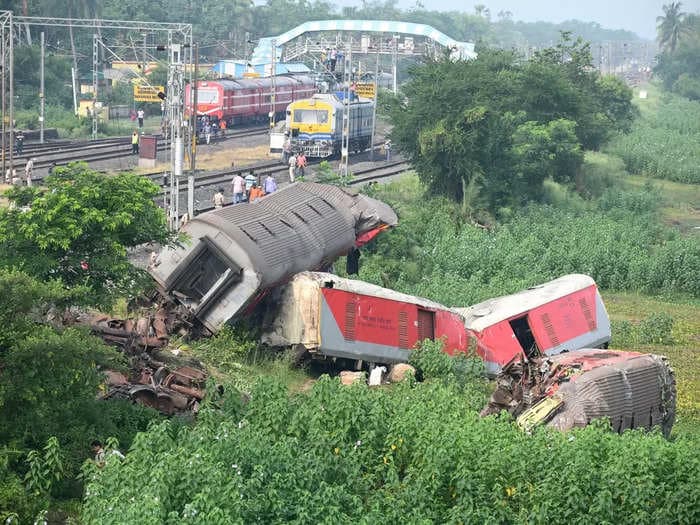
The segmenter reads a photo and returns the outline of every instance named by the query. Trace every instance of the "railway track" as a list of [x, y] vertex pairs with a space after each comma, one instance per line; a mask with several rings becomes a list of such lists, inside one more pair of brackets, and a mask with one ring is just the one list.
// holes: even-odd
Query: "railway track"
[[[214, 209], [213, 205], [210, 201], [212, 190], [218, 187], [229, 187], [232, 176], [237, 171], [251, 172], [261, 180], [267, 174], [287, 176], [289, 168], [279, 163], [267, 163], [248, 167], [242, 170], [231, 170], [200, 176], [195, 179], [195, 213], [202, 213]], [[350, 186], [357, 186], [392, 177], [403, 173], [411, 168], [409, 163], [400, 159], [379, 165], [352, 171], [352, 177], [346, 184]], [[181, 203], [186, 202], [187, 194], [187, 189], [180, 186], [179, 198]], [[201, 198], [196, 198], [198, 190]], [[166, 184], [163, 188], [168, 189]]]
[[[106, 139], [97, 139], [101, 141], [87, 141], [76, 142], [44, 150], [43, 155], [31, 153], [16, 158], [15, 167], [21, 167], [29, 157], [37, 159], [34, 164], [35, 170], [49, 167], [53, 163], [59, 165], [75, 161], [93, 162], [120, 158], [131, 154], [131, 141], [130, 136]], [[235, 130], [224, 137], [212, 140], [212, 142], [222, 141], [263, 134], [268, 132], [268, 127], [258, 127], [239, 130]], [[165, 151], [169, 149], [169, 143], [161, 139], [158, 145], [158, 151]], [[39, 183], [44, 177], [37, 174], [33, 179]], [[152, 177], [163, 176], [160, 172], [146, 175]]]

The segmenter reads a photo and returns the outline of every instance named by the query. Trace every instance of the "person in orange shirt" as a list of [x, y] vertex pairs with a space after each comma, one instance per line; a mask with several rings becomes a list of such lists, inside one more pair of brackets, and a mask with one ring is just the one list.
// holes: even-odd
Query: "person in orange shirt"
[[249, 192], [248, 201], [248, 202], [252, 202], [257, 199], [262, 197], [265, 195], [264, 191], [260, 188], [258, 187], [257, 183], [253, 183], [253, 184]]

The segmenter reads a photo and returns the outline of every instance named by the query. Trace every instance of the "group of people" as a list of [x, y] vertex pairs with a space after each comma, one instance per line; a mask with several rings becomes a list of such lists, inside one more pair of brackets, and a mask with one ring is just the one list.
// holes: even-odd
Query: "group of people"
[[[258, 199], [277, 191], [277, 184], [275, 178], [270, 174], [267, 175], [263, 183], [262, 187], [259, 186], [257, 178], [252, 171], [244, 177], [240, 173], [236, 173], [231, 182], [233, 198], [233, 204], [237, 204], [245, 202], [253, 202]], [[218, 209], [223, 207], [225, 203], [224, 188], [219, 188], [213, 197], [214, 207]]]
[[[25, 176], [24, 180], [18, 177], [16, 169], [11, 165], [6, 169], [5, 176], [5, 183], [19, 186], [24, 184], [30, 188], [32, 185], [32, 177], [35, 159], [30, 157], [25, 164]], [[53, 166], [54, 168], [56, 163], [52, 163], [52, 165], [49, 169], [49, 174], [51, 174]]]
[[336, 46], [331, 48], [325, 48], [321, 53], [321, 60], [324, 65], [329, 71], [334, 72], [336, 68], [337, 61], [342, 58], [342, 53], [337, 50]]
[[197, 126], [197, 136], [199, 137], [203, 134], [206, 144], [210, 144], [211, 138], [219, 136], [220, 133], [224, 134], [227, 126], [225, 120], [216, 120], [210, 119], [210, 117], [206, 115], [198, 119]]

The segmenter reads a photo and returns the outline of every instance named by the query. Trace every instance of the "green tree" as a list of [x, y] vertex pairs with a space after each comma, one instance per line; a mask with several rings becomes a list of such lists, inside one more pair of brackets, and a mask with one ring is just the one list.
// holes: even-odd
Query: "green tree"
[[59, 279], [68, 286], [82, 286], [87, 292], [83, 302], [95, 304], [109, 304], [115, 296], [136, 294], [150, 279], [131, 265], [127, 259], [127, 249], [147, 242], [167, 243], [172, 237], [167, 231], [164, 212], [153, 202], [160, 189], [148, 179], [134, 174], [108, 176], [91, 171], [85, 164], [78, 163], [57, 170], [57, 175], [46, 179], [46, 188], [41, 190], [34, 188], [12, 188], [6, 195], [17, 206], [0, 210], [0, 266], [19, 268], [40, 279]]
[[602, 79], [592, 69], [589, 45], [565, 33], [557, 46], [538, 52], [532, 60], [525, 62], [512, 52], [483, 49], [476, 61], [437, 60], [413, 68], [411, 80], [403, 87], [405, 98], [382, 99], [382, 107], [390, 113], [394, 122], [393, 137], [400, 150], [409, 156], [422, 179], [433, 191], [461, 201], [467, 197], [466, 211], [479, 203], [490, 212], [540, 198], [543, 181], [547, 178], [566, 183], [574, 181], [583, 159], [582, 148], [598, 148], [615, 131], [628, 129], [634, 115], [631, 91], [615, 79]]
[[513, 135], [513, 155], [515, 170], [512, 184], [514, 192], [518, 195], [521, 204], [529, 200], [536, 200], [541, 190], [542, 184], [547, 178], [563, 183], [568, 183], [572, 182], [583, 161], [583, 153], [575, 133], [575, 123], [564, 119], [558, 119], [545, 124], [529, 121], [517, 127]]
[[657, 39], [661, 48], [672, 53], [676, 50], [680, 38], [683, 30], [683, 23], [686, 15], [681, 10], [682, 2], [672, 2], [663, 6], [664, 15], [657, 17]]
[[[127, 447], [137, 431], [144, 430], [150, 420], [157, 416], [153, 411], [124, 402], [101, 402], [96, 397], [104, 380], [103, 367], [120, 368], [124, 366], [123, 357], [100, 340], [78, 329], [57, 330], [47, 325], [47, 320], [59, 316], [64, 307], [76, 302], [80, 289], [68, 290], [56, 281], [43, 283], [21, 272], [0, 269], [0, 479], [0, 520], [17, 513], [22, 523], [27, 521], [41, 509], [48, 509], [49, 496], [79, 497], [81, 491], [77, 476], [80, 466], [89, 453], [89, 441], [96, 437], [116, 436]], [[46, 450], [42, 458], [30, 450], [39, 448]], [[20, 481], [21, 477], [25, 480], [24, 488]]]
[[678, 39], [678, 44], [674, 51], [667, 49], [658, 56], [658, 61], [654, 70], [656, 74], [662, 78], [666, 89], [695, 100], [700, 100], [700, 16], [693, 14], [685, 16], [681, 33], [682, 37]]

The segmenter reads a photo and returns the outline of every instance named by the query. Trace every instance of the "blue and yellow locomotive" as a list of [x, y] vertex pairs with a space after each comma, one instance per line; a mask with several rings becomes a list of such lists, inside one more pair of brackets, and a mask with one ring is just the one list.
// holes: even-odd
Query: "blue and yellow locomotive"
[[[296, 101], [288, 105], [286, 113], [286, 131], [289, 135], [293, 152], [303, 151], [307, 157], [316, 158], [330, 157], [341, 154], [344, 107], [347, 103], [333, 94], [315, 94], [313, 97]], [[370, 147], [374, 104], [372, 100], [358, 98], [353, 95], [349, 102], [349, 152], [362, 151]]]

